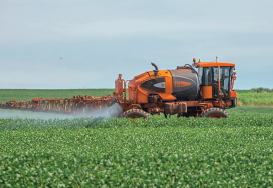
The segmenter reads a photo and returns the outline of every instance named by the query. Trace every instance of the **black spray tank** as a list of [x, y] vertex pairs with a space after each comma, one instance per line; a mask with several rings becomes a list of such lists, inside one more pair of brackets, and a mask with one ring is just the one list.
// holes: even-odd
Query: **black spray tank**
[[196, 71], [189, 65], [184, 65], [186, 66], [178, 66], [177, 69], [173, 69], [169, 70], [172, 76], [173, 84], [173, 91], [172, 95], [178, 99], [176, 100], [183, 101], [195, 101], [198, 94], [199, 88], [199, 84], [198, 75]]

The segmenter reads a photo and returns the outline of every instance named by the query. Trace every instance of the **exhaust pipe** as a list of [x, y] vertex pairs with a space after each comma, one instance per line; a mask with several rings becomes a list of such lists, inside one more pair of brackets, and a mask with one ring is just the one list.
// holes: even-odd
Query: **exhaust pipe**
[[154, 76], [158, 76], [158, 68], [156, 64], [152, 62], [151, 61], [151, 65], [155, 67], [154, 74]]

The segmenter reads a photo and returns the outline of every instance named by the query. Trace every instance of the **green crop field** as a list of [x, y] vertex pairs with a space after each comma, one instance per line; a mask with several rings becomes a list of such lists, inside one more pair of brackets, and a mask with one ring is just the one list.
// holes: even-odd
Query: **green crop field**
[[41, 97], [45, 99], [50, 98], [71, 98], [75, 95], [84, 95], [102, 97], [100, 96], [112, 95], [115, 90], [116, 89], [66, 89], [68, 90], [62, 89], [56, 89], [52, 90], [48, 89], [0, 89], [0, 102], [5, 102], [13, 100], [18, 101], [23, 101], [30, 100], [34, 98]]
[[[0, 187], [188, 187], [273, 187], [273, 108], [239, 106], [233, 109], [227, 110], [231, 118], [218, 120], [205, 118], [177, 118], [173, 116], [169, 119], [165, 119], [164, 116], [153, 116], [149, 119], [131, 120], [122, 118], [116, 119], [91, 118], [55, 119], [42, 120], [44, 119], [14, 118], [0, 119]], [[51, 98], [77, 95], [71, 91], [61, 90], [57, 95], [39, 91], [41, 96]], [[19, 92], [14, 89], [14, 93], [10, 91], [9, 96], [5, 96], [2, 101], [17, 95], [17, 100], [26, 100], [20, 98]], [[23, 96], [32, 99], [37, 91], [33, 90], [34, 94], [28, 95], [26, 91]], [[87, 95], [102, 95], [94, 89]], [[103, 95], [110, 93], [114, 91], [107, 90]], [[78, 93], [83, 95], [84, 91]]]
[[256, 106], [269, 107], [273, 107], [273, 89], [261, 88], [255, 88], [257, 89], [245, 90], [236, 90], [238, 94], [238, 105], [243, 106]]

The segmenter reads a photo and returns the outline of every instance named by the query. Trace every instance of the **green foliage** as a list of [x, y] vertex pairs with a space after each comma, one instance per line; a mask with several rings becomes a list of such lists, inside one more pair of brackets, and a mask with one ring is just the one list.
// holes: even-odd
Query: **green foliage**
[[273, 91], [273, 89], [269, 90], [271, 89], [267, 88], [260, 87], [258, 88], [252, 88], [251, 91], [255, 93], [272, 93]]
[[238, 104], [244, 105], [247, 106], [273, 106], [273, 93], [255, 93], [250, 92], [246, 93], [238, 94]]
[[273, 160], [273, 133], [272, 129], [273, 119], [272, 114], [252, 114], [240, 113], [230, 110], [231, 118], [218, 120], [207, 118], [178, 118], [174, 116], [167, 120], [162, 116], [154, 116], [150, 119], [129, 119], [81, 118], [60, 120], [10, 119], [0, 119], [0, 183], [6, 187], [10, 186], [19, 187], [41, 186], [56, 187], [114, 187], [145, 187], [158, 187], [162, 186], [177, 187], [223, 186], [264, 187], [272, 186]]
[[238, 105], [249, 106], [268, 106], [273, 107], [273, 89], [271, 90], [267, 88], [261, 88], [263, 87], [254, 89], [256, 88], [249, 90], [240, 90], [236, 91], [238, 94]]
[[273, 91], [273, 89], [266, 88], [260, 87], [258, 88], [253, 88], [250, 90], [236, 90], [236, 92], [240, 94], [243, 93], [272, 93]]

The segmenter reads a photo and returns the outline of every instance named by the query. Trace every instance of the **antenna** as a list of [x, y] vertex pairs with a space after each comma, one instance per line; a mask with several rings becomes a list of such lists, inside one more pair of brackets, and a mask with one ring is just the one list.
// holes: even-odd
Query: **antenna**
[[218, 59], [218, 58], [216, 55], [216, 63]]

